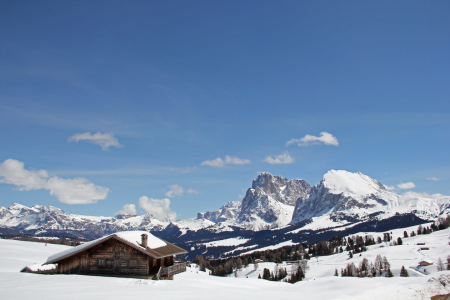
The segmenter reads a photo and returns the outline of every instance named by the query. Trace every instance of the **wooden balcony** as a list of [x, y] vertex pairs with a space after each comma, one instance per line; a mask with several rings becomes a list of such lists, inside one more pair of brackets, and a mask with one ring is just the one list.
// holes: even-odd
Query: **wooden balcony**
[[170, 278], [172, 276], [186, 271], [186, 263], [178, 263], [171, 266], [160, 267], [159, 271], [158, 272], [155, 276], [154, 279], [158, 280], [166, 278]]

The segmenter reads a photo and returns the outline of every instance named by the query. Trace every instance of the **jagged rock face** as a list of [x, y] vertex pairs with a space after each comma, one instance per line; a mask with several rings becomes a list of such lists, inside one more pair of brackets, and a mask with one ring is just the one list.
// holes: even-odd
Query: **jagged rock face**
[[295, 179], [289, 180], [280, 176], [275, 176], [268, 173], [261, 173], [257, 178], [253, 180], [252, 185], [252, 190], [262, 189], [257, 193], [259, 194], [263, 192], [266, 194], [270, 195], [276, 200], [284, 204], [293, 206], [296, 205], [297, 199], [304, 197], [309, 194], [309, 192], [311, 189], [311, 185], [305, 181], [300, 179]]
[[291, 220], [294, 206], [297, 199], [306, 197], [312, 187], [306, 181], [299, 179], [295, 179], [289, 180], [280, 176], [274, 176], [268, 173], [261, 173], [252, 183], [252, 188], [247, 190], [246, 195], [242, 201], [241, 207], [236, 219], [237, 223], [242, 225], [247, 228], [254, 229], [274, 228], [288, 224]]
[[288, 224], [291, 220], [294, 207], [298, 198], [306, 197], [312, 187], [306, 181], [299, 179], [295, 179], [289, 180], [280, 176], [275, 176], [268, 173], [261, 173], [252, 183], [252, 188], [248, 189], [242, 202], [231, 202], [227, 203], [218, 210], [204, 213], [198, 213], [197, 219], [206, 219], [216, 223], [225, 222], [230, 225], [239, 226], [247, 229], [256, 230], [279, 227]]

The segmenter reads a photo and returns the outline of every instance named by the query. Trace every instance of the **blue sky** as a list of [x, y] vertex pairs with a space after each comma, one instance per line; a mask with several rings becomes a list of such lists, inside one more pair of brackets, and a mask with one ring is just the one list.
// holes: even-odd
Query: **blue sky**
[[[1, 1], [0, 6], [0, 205], [8, 207], [11, 203], [53, 205], [71, 213], [112, 216], [126, 204], [134, 204], [138, 214], [158, 208], [160, 213], [180, 218], [195, 217], [197, 212], [218, 209], [224, 202], [241, 200], [259, 172], [266, 171], [289, 178], [302, 178], [315, 185], [329, 169], [340, 169], [367, 174], [401, 193], [408, 191], [450, 194], [450, 132], [450, 3], [446, 1], [59, 1]], [[397, 185], [412, 182], [414, 189], [399, 189]]]

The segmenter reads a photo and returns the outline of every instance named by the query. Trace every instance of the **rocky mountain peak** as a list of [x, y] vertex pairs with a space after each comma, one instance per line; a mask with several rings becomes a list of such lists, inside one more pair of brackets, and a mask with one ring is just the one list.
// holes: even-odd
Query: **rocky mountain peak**
[[[252, 189], [256, 191], [257, 194], [264, 193], [272, 196], [275, 200], [280, 202], [284, 204], [294, 206], [299, 198], [307, 196], [311, 188], [311, 185], [305, 181], [301, 179], [292, 179], [290, 180], [281, 176], [273, 175], [267, 172], [264, 172], [260, 174], [253, 180], [252, 185]], [[246, 196], [243, 201], [243, 207], [244, 203], [249, 197]]]

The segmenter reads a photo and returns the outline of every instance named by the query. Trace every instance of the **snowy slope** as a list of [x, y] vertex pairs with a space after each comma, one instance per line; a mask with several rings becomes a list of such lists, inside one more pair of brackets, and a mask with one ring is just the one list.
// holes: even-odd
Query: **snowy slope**
[[[344, 254], [333, 255], [310, 260], [309, 264], [310, 268], [306, 275], [306, 280], [295, 284], [279, 282], [271, 282], [257, 278], [264, 268], [275, 270], [275, 263], [259, 263], [256, 272], [252, 264], [238, 272], [238, 277], [218, 277], [210, 276], [194, 267], [188, 268], [187, 272], [176, 275], [174, 281], [157, 281], [123, 278], [71, 275], [38, 275], [18, 272], [25, 265], [42, 262], [53, 253], [69, 248], [65, 246], [7, 240], [0, 240], [0, 289], [2, 299], [44, 299], [48, 300], [60, 299], [63, 294], [65, 299], [111, 299], [146, 298], [150, 295], [155, 298], [180, 299], [209, 299], [213, 297], [218, 300], [233, 299], [297, 299], [301, 294], [301, 298], [328, 299], [380, 299], [385, 300], [428, 299], [433, 295], [450, 293], [450, 271], [438, 272], [429, 267], [429, 275], [424, 275], [419, 272], [409, 271], [416, 276], [402, 278], [397, 276], [399, 268], [403, 265], [414, 264], [423, 257], [416, 257], [414, 242], [424, 242], [431, 247], [430, 252], [422, 254], [424, 258], [435, 260], [448, 252], [448, 245], [444, 244], [450, 234], [449, 229], [404, 240], [405, 245], [379, 248], [380, 244], [372, 247], [360, 257], [355, 257], [351, 260], [357, 263], [363, 256], [371, 260], [378, 254], [386, 255], [393, 269], [394, 278], [347, 278], [332, 276], [335, 268], [341, 269], [349, 261]], [[277, 267], [284, 267], [290, 272], [290, 266], [285, 263]], [[397, 232], [392, 232], [395, 238]], [[445, 287], [441, 282], [446, 283]]]

